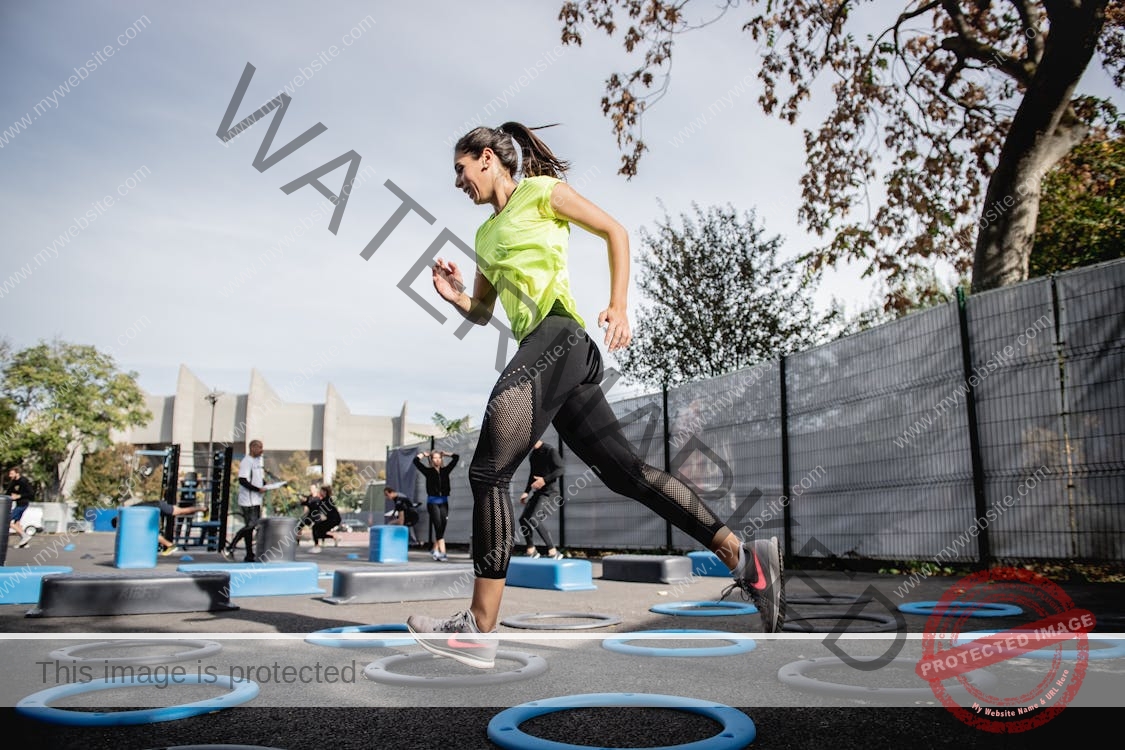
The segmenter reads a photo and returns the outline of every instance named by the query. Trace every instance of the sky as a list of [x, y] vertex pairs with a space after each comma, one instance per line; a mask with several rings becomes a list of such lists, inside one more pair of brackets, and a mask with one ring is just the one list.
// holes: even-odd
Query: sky
[[[0, 91], [0, 191], [4, 241], [0, 249], [0, 333], [17, 349], [55, 338], [109, 351], [149, 394], [172, 395], [181, 363], [221, 392], [246, 393], [252, 366], [294, 402], [322, 402], [329, 381], [356, 414], [397, 415], [406, 401], [411, 421], [428, 422], [433, 412], [479, 419], [496, 375], [498, 332], [489, 326], [456, 336], [461, 319], [434, 293], [427, 274], [410, 275], [444, 229], [469, 242], [491, 209], [474, 205], [453, 184], [451, 143], [476, 124], [561, 124], [541, 134], [556, 153], [572, 161], [569, 182], [628, 228], [635, 258], [641, 250], [640, 231], [662, 217], [715, 203], [756, 210], [768, 234], [784, 237], [783, 253], [795, 257], [817, 243], [796, 223], [804, 155], [801, 129], [768, 118], [758, 110], [754, 46], [735, 19], [679, 39], [670, 91], [645, 115], [643, 136], [650, 147], [632, 181], [617, 174], [620, 154], [600, 104], [607, 76], [635, 65], [616, 38], [591, 31], [582, 46], [560, 46], [559, 2], [198, 2], [0, 3], [0, 61], [8, 72]], [[239, 122], [285, 89], [292, 97], [270, 153], [320, 123], [324, 131], [262, 172], [252, 165], [276, 111], [226, 143], [216, 135], [247, 64], [255, 70], [233, 121]], [[609, 280], [605, 244], [575, 228], [570, 247], [571, 279], [580, 312], [591, 324], [608, 302]], [[358, 177], [333, 233], [329, 229], [330, 205], [310, 185], [286, 192], [282, 187], [350, 151], [360, 156]], [[827, 275], [816, 296], [822, 310], [836, 298], [852, 313], [874, 303], [875, 283], [844, 267]], [[387, 181], [434, 217], [408, 212], [368, 259], [359, 255], [404, 203]], [[682, 130], [719, 100], [724, 105], [693, 133]], [[320, 178], [333, 193], [341, 192], [343, 167]], [[634, 320], [640, 303], [634, 263], [630, 308]], [[1089, 74], [1095, 91], [1109, 88], [1094, 65]], [[436, 320], [404, 287], [446, 316]], [[440, 254], [473, 265], [449, 244]], [[816, 125], [816, 97], [804, 124]]]

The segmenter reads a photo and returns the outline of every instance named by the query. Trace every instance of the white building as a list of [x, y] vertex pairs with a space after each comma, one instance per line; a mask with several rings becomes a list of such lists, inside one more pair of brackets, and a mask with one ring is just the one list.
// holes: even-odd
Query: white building
[[355, 463], [360, 471], [385, 469], [386, 448], [417, 442], [417, 433], [428, 435], [439, 434], [440, 430], [433, 423], [408, 423], [406, 402], [398, 416], [374, 416], [353, 414], [333, 385], [328, 383], [324, 403], [299, 403], [285, 400], [285, 394], [278, 394], [257, 370], [251, 370], [248, 391], [242, 394], [221, 394], [213, 408], [207, 397], [211, 390], [184, 365], [180, 365], [175, 395], [165, 396], [145, 394], [145, 403], [154, 418], [145, 426], [114, 434], [114, 442], [126, 442], [143, 449], [162, 449], [171, 444], [181, 445], [180, 470], [195, 470], [193, 452], [205, 456], [210, 442], [217, 446], [231, 444], [236, 458], [245, 454], [248, 441], [256, 439], [263, 441], [267, 468], [273, 469], [294, 452], [307, 451], [312, 465], [321, 465], [325, 480], [331, 481], [339, 461]]

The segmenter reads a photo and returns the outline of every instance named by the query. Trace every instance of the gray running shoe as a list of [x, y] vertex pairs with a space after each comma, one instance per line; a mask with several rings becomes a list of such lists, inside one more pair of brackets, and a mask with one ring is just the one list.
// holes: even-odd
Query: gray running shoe
[[767, 540], [754, 540], [744, 544], [746, 561], [744, 567], [735, 573], [734, 582], [722, 592], [721, 601], [734, 591], [739, 590], [743, 597], [753, 602], [758, 609], [762, 620], [764, 632], [771, 633], [781, 632], [785, 621], [785, 603], [782, 555], [776, 536]]
[[486, 639], [472, 637], [480, 633], [471, 611], [463, 611], [447, 619], [442, 619], [416, 615], [408, 617], [406, 625], [412, 634], [446, 634], [445, 638], [418, 638], [418, 644], [435, 655], [449, 657], [469, 666], [482, 669], [493, 668], [499, 643], [497, 639]]

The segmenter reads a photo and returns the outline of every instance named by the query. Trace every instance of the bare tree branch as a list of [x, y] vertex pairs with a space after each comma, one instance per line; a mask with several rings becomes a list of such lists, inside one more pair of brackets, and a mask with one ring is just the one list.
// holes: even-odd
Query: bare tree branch
[[[1035, 13], [1031, 0], [1011, 0], [1018, 12], [1024, 29], [1023, 36], [1027, 39], [1028, 51], [1028, 59], [1037, 66], [1042, 58], [1044, 50], [1044, 43], [1043, 36], [1033, 17]], [[1028, 35], [1027, 30], [1034, 29], [1035, 33]]]
[[1035, 64], [1027, 60], [1019, 60], [1008, 56], [991, 46], [982, 43], [978, 40], [969, 36], [958, 35], [943, 39], [939, 45], [941, 49], [951, 52], [958, 57], [959, 63], [967, 59], [973, 59], [995, 67], [1011, 76], [1024, 86], [1029, 85], [1035, 73]]

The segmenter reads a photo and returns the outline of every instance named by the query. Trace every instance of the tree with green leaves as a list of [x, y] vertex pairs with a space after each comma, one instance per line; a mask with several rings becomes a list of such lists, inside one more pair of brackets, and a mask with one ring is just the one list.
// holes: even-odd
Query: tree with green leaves
[[356, 464], [346, 461], [339, 461], [336, 466], [336, 470], [332, 480], [333, 500], [337, 507], [343, 512], [347, 509], [358, 509], [362, 504], [365, 498], [367, 481], [360, 473]]
[[[471, 415], [466, 415], [460, 418], [449, 418], [439, 412], [435, 412], [432, 417], [432, 421], [438, 428], [442, 430], [442, 434], [436, 437], [453, 437], [465, 434], [471, 431]], [[430, 439], [431, 435], [412, 431], [411, 434], [416, 437], [423, 439]]]
[[795, 262], [780, 260], [781, 238], [766, 238], [753, 211], [740, 216], [732, 206], [701, 208], [693, 204], [694, 216], [681, 215], [679, 226], [666, 214], [653, 233], [641, 229], [642, 250], [638, 283], [646, 298], [638, 312], [632, 345], [616, 353], [624, 375], [652, 387], [724, 374], [816, 344], [827, 335], [833, 316], [819, 316], [812, 305], [812, 287]]
[[0, 463], [10, 463], [9, 454], [5, 446], [17, 436], [19, 430], [19, 424], [14, 406], [6, 397], [0, 394]]
[[51, 499], [59, 497], [62, 478], [76, 469], [82, 452], [110, 443], [110, 433], [145, 424], [153, 417], [144, 404], [143, 393], [136, 383], [136, 373], [118, 371], [112, 357], [90, 346], [56, 342], [29, 347], [12, 355], [0, 378], [7, 401], [14, 410], [18, 425], [11, 429], [8, 439], [0, 444], [0, 458], [6, 463], [22, 463], [26, 474], [43, 488], [45, 497]]
[[1113, 138], [1106, 134], [1083, 143], [1066, 156], [1044, 179], [1044, 193], [1030, 260], [1030, 273], [1032, 277], [1057, 273], [1081, 266], [1125, 257], [1125, 127], [1119, 127]]
[[281, 515], [299, 515], [302, 510], [300, 503], [307, 496], [309, 486], [320, 482], [322, 477], [319, 473], [310, 473], [309, 469], [313, 465], [307, 451], [296, 451], [278, 465], [277, 478], [286, 482], [284, 487], [269, 492], [266, 497], [273, 513]]
[[[4, 465], [11, 464], [13, 460], [7, 449], [7, 445], [17, 436], [19, 424], [15, 407], [4, 392], [0, 392], [0, 470]], [[6, 370], [11, 354], [11, 346], [9, 340], [0, 337], [0, 373]]]
[[159, 470], [147, 474], [137, 460], [135, 446], [119, 443], [85, 454], [82, 459], [81, 476], [72, 493], [72, 498], [76, 501], [78, 513], [81, 517], [88, 508], [115, 506], [130, 498], [138, 498], [144, 501], [157, 501], [161, 499], [162, 476]]
[[471, 415], [466, 415], [459, 418], [448, 418], [439, 412], [435, 412], [432, 417], [434, 424], [443, 430], [443, 437], [454, 436], [468, 432], [471, 428]]
[[[974, 292], [1026, 280], [1042, 190], [1041, 178], [1097, 126], [1117, 116], [1110, 101], [1077, 93], [1077, 85], [1096, 53], [1118, 88], [1125, 84], [1125, 4], [1118, 0], [1009, 0], [990, 2], [947, 0], [900, 0], [880, 3], [878, 14], [861, 0], [729, 0], [715, 13], [713, 4], [689, 13], [690, 0], [567, 0], [560, 11], [563, 44], [581, 44], [587, 24], [611, 34], [621, 30], [626, 50], [643, 56], [633, 71], [609, 76], [601, 105], [624, 152], [620, 172], [631, 177], [648, 146], [640, 136], [642, 115], [668, 90], [675, 38], [735, 14], [741, 26], [760, 47], [761, 109], [793, 125], [822, 75], [830, 76], [833, 102], [820, 127], [805, 131], [806, 165], [798, 217], [804, 226], [827, 241], [806, 258], [813, 271], [847, 261], [863, 265], [867, 274], [888, 280], [890, 289], [941, 258], [960, 275], [971, 269]], [[908, 303], [889, 295], [888, 309]], [[878, 24], [874, 34], [860, 24]]]

